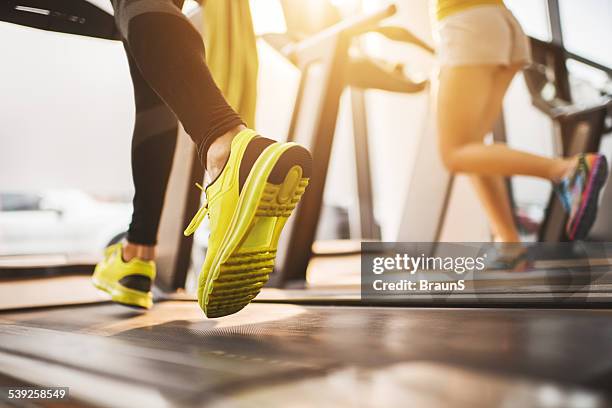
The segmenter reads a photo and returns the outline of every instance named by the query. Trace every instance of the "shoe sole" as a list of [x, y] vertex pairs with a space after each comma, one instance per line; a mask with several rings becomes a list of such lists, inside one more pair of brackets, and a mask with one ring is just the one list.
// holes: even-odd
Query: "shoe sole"
[[295, 143], [278, 143], [266, 148], [254, 165], [243, 187], [236, 210], [226, 234], [211, 265], [210, 273], [200, 275], [206, 280], [200, 283], [201, 292], [198, 297], [203, 311], [210, 318], [221, 317], [238, 312], [254, 299], [268, 280], [274, 267], [278, 242], [285, 223], [299, 202], [308, 184], [312, 163], [310, 152]]
[[150, 309], [153, 305], [153, 298], [151, 293], [141, 293], [117, 286], [109, 282], [106, 282], [98, 279], [94, 276], [92, 280], [93, 285], [98, 289], [110, 295], [113, 302], [129, 307], [141, 309]]
[[585, 238], [593, 225], [597, 214], [600, 193], [608, 178], [608, 172], [607, 161], [604, 156], [600, 156], [597, 160], [593, 175], [590, 179], [587, 187], [586, 196], [587, 194], [586, 204], [581, 207], [576, 221], [572, 225], [571, 230], [568, 236], [570, 240], [581, 240]]

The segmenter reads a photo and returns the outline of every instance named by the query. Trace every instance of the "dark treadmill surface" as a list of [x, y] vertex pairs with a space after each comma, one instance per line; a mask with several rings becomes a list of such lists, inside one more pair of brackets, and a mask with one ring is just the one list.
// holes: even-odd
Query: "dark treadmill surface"
[[[299, 394], [300, 406], [396, 406], [401, 401], [430, 406], [496, 406], [546, 406], [546, 398], [561, 398], [565, 401], [578, 401], [584, 407], [609, 406], [612, 380], [612, 310], [453, 309], [332, 307], [254, 303], [236, 315], [216, 320], [205, 319], [195, 302], [161, 302], [150, 313], [141, 313], [112, 304], [0, 313], [0, 372], [30, 383], [71, 387], [71, 395], [81, 401], [97, 405], [130, 406], [137, 401], [147, 401], [147, 406], [241, 406], [281, 406]], [[113, 392], [102, 392], [111, 385]]]

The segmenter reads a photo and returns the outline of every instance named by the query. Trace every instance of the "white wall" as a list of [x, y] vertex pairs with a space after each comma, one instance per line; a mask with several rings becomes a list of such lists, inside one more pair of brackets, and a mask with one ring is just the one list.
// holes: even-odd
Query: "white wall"
[[41, 31], [0, 22], [0, 49], [3, 53], [0, 68], [0, 190], [27, 190], [65, 188], [76, 188], [97, 194], [129, 197], [132, 187], [129, 161], [131, 132], [133, 120], [133, 95], [126, 62], [121, 43]]
[[[370, 115], [368, 119], [373, 158], [372, 162], [375, 198], [375, 211], [382, 228], [383, 238], [395, 241], [400, 221], [406, 204], [405, 200], [419, 139], [428, 131], [429, 122], [428, 113], [429, 95], [425, 93], [408, 95], [394, 94], [378, 91], [370, 91], [367, 96], [367, 106]], [[434, 59], [424, 52], [413, 47], [392, 43], [377, 37], [369, 39], [367, 50], [376, 56], [405, 64], [408, 72], [429, 77], [434, 67]], [[389, 24], [404, 26], [428, 43], [434, 45], [431, 34], [429, 8], [426, 0], [401, 0], [394, 2], [398, 7], [398, 14], [389, 20]], [[363, 5], [373, 9], [373, 2], [366, 1]]]

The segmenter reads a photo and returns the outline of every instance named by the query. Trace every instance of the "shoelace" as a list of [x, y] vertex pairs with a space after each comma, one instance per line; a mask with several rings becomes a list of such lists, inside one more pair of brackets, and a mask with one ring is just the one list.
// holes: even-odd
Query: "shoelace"
[[571, 187], [570, 194], [572, 206], [577, 209], [582, 199], [583, 192], [585, 188], [587, 182], [588, 176], [590, 170], [584, 155], [580, 155], [579, 162], [576, 171], [572, 180], [571, 181]]
[[569, 191], [569, 181], [567, 178], [562, 180], [558, 183], [554, 185], [554, 189], [556, 192], [565, 211], [569, 212], [571, 208], [571, 199]]
[[121, 243], [117, 243], [109, 246], [105, 248], [104, 255], [105, 259], [109, 258], [113, 253], [119, 249], [122, 245]]
[[586, 162], [585, 155], [581, 154], [578, 160], [578, 163], [573, 173], [559, 182], [554, 187], [566, 212], [570, 212], [575, 199], [579, 198], [585, 183], [586, 175], [589, 171], [588, 165]]
[[[198, 228], [202, 222], [208, 214], [208, 204], [206, 201], [203, 206], [198, 210], [187, 227], [184, 231], [184, 236], [189, 236], [193, 234]], [[196, 182], [196, 186], [203, 192], [204, 190], [203, 186]]]

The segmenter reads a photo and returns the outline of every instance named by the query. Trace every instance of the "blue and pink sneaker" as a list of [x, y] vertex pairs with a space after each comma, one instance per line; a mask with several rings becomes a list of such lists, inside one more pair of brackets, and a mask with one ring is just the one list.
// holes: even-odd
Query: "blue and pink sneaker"
[[607, 180], [608, 174], [608, 167], [606, 157], [600, 154], [581, 154], [578, 159], [578, 163], [573, 173], [565, 178], [555, 185], [555, 189], [565, 209], [569, 214], [569, 218], [566, 225], [566, 233], [570, 241], [584, 239], [587, 235], [595, 220], [598, 208], [599, 195]]

